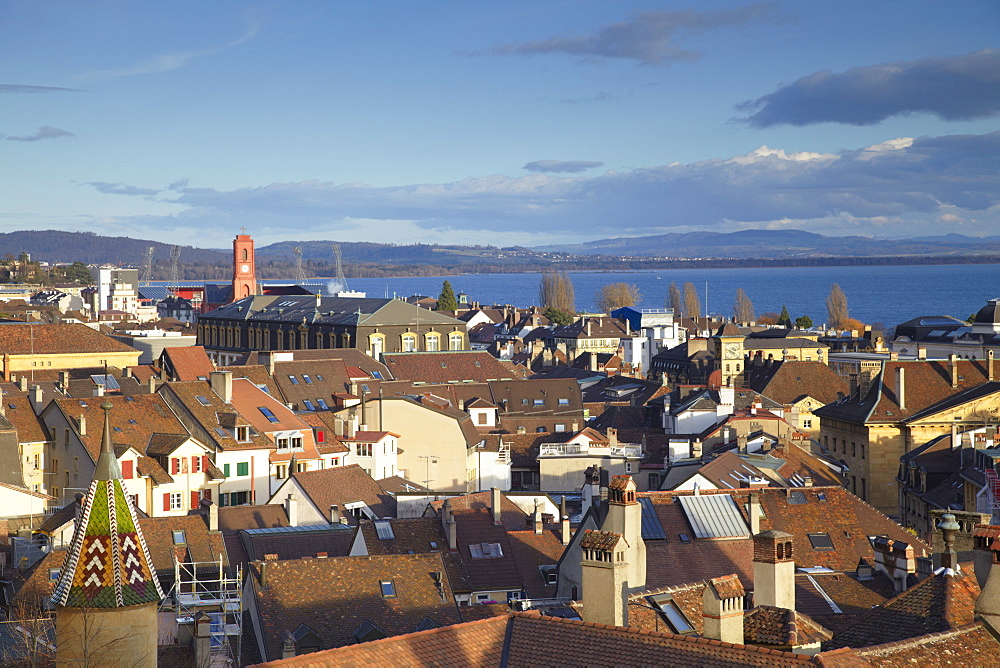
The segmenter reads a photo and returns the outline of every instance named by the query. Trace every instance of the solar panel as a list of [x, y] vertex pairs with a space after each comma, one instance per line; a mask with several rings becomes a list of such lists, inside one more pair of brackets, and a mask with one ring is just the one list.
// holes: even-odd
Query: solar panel
[[103, 387], [107, 390], [120, 390], [120, 387], [115, 376], [108, 374], [109, 375], [101, 374], [91, 375], [90, 378], [94, 384]]
[[665, 540], [666, 536], [665, 532], [656, 513], [651, 500], [646, 497], [639, 497], [639, 501], [641, 505], [641, 533], [643, 540]]
[[696, 496], [682, 496], [678, 498], [693, 530], [696, 538], [723, 538], [750, 537], [750, 533], [735, 502], [729, 494], [709, 494]]

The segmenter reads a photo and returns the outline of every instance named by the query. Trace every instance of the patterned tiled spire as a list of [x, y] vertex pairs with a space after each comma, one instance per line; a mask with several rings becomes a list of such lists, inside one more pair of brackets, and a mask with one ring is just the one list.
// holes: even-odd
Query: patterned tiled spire
[[83, 514], [77, 525], [68, 555], [52, 597], [52, 603], [57, 606], [83, 608], [114, 608], [161, 601], [163, 594], [151, 565], [151, 559], [132, 504], [122, 486], [120, 470], [111, 445], [111, 433], [109, 413], [113, 405], [107, 401], [101, 406], [105, 413], [102, 449], [93, 480], [84, 503]]

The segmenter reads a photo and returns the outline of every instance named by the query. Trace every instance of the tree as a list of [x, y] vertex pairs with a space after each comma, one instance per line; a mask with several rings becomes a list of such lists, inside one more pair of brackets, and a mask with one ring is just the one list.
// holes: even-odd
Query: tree
[[701, 316], [701, 306], [700, 299], [694, 284], [690, 282], [686, 282], [683, 287], [683, 294], [684, 314], [686, 317], [695, 318]]
[[682, 299], [680, 290], [675, 282], [671, 282], [668, 295], [667, 306], [673, 310], [675, 316], [679, 317], [683, 315]]
[[442, 290], [437, 301], [436, 310], [441, 311], [456, 311], [458, 306], [454, 291], [449, 281], [445, 280], [442, 287]]
[[784, 304], [777, 322], [777, 324], [784, 327], [791, 328], [792, 324], [791, 318], [786, 306]]
[[637, 285], [621, 282], [604, 285], [596, 294], [595, 299], [599, 312], [609, 313], [619, 308], [634, 306], [640, 301], [641, 296]]
[[574, 319], [573, 315], [555, 307], [547, 307], [542, 315], [552, 322], [558, 325], [568, 325], [572, 323]]
[[64, 267], [64, 276], [69, 282], [83, 284], [89, 284], [93, 282], [93, 277], [88, 267], [80, 261], [76, 261], [71, 265]]
[[736, 294], [734, 306], [734, 321], [738, 323], [749, 323], [755, 320], [755, 314], [754, 307], [752, 302], [742, 288], [738, 288]]
[[575, 295], [572, 282], [566, 272], [550, 272], [544, 274], [540, 280], [539, 293], [540, 306], [556, 308], [569, 314], [575, 314]]
[[795, 320], [795, 327], [798, 329], [807, 329], [812, 328], [813, 322], [809, 316], [803, 315]]
[[778, 322], [779, 314], [772, 312], [766, 312], [761, 314], [757, 320], [758, 324], [765, 325], [776, 325]]
[[846, 326], [849, 315], [847, 299], [846, 295], [837, 283], [834, 283], [828, 296], [826, 302], [828, 313], [828, 326], [834, 329], [842, 329]]

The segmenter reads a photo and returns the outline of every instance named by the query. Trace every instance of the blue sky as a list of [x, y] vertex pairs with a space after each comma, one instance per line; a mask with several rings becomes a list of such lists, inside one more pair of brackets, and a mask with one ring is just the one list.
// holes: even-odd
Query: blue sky
[[533, 0], [521, 2], [168, 2], [0, 0], [0, 231], [40, 229], [84, 230], [207, 247], [225, 247], [242, 226], [262, 244], [283, 240], [545, 244], [680, 231], [797, 228], [830, 235], [1000, 234], [1000, 3], [985, 2], [630, 2]]

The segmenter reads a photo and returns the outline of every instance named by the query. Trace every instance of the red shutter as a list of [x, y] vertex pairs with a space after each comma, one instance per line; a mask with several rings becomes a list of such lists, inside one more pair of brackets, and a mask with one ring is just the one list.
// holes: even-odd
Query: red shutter
[[316, 435], [316, 439], [318, 443], [325, 443], [325, 431], [321, 430], [317, 430]]
[[122, 460], [121, 463], [122, 475], [123, 479], [133, 479], [133, 460]]
[[164, 501], [164, 511], [168, 511], [171, 509], [170, 506], [170, 493], [164, 493], [163, 499]]
[[201, 491], [202, 497], [207, 500], [211, 500], [212, 496], [211, 489], [205, 489]]
[[209, 467], [209, 459], [207, 455], [203, 456], [202, 457], [202, 472], [207, 472]]
[[199, 509], [200, 496], [198, 491], [191, 491], [191, 509]]
[[191, 456], [191, 471], [192, 473], [200, 471], [198, 464], [199, 456]]
[[179, 458], [171, 458], [171, 474], [176, 476], [179, 472]]

